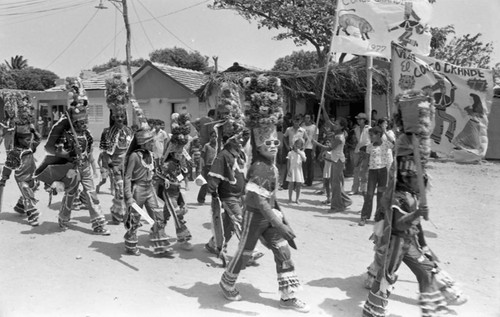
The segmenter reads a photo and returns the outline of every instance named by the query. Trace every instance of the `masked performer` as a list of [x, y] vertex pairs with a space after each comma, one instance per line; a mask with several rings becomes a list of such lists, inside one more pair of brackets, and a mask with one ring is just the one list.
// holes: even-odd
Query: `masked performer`
[[422, 316], [439, 316], [447, 311], [445, 298], [440, 290], [443, 286], [437, 277], [439, 269], [434, 261], [425, 255], [423, 246], [419, 244], [419, 235], [421, 218], [428, 219], [429, 209], [425, 203], [425, 189], [427, 178], [424, 165], [430, 153], [430, 125], [433, 114], [433, 98], [420, 92], [411, 92], [398, 98], [397, 102], [402, 120], [402, 133], [396, 143], [395, 175], [389, 181], [389, 190], [382, 200], [386, 207], [379, 217], [383, 218], [382, 230], [377, 243], [375, 261], [380, 266], [363, 309], [363, 316], [385, 316], [388, 298], [397, 279], [397, 271], [403, 261], [416, 276], [419, 285], [420, 297], [420, 305]]
[[[208, 174], [208, 190], [212, 195], [212, 229], [214, 235], [204, 247], [210, 252], [218, 256], [222, 261], [223, 268], [227, 263], [227, 244], [235, 232], [238, 238], [241, 238], [242, 206], [244, 195], [245, 179], [248, 156], [243, 150], [243, 146], [249, 139], [249, 131], [245, 127], [244, 118], [240, 103], [238, 88], [235, 84], [223, 83], [220, 89], [219, 103], [217, 111], [222, 122], [216, 124], [216, 130], [221, 137], [220, 141], [224, 146], [218, 154]], [[249, 261], [253, 263], [262, 256], [262, 252], [254, 251], [253, 256]]]
[[35, 129], [32, 118], [32, 106], [29, 101], [29, 97], [25, 96], [17, 107], [17, 117], [14, 124], [14, 133], [13, 148], [7, 154], [5, 165], [3, 168], [0, 183], [0, 191], [2, 191], [13, 170], [15, 180], [21, 192], [21, 195], [14, 209], [17, 213], [28, 215], [28, 223], [32, 226], [38, 226], [39, 211], [35, 208], [36, 201], [34, 193], [37, 186], [33, 175], [36, 169], [34, 155], [36, 149], [40, 142], [41, 138], [40, 134]]
[[221, 277], [220, 286], [225, 297], [229, 300], [241, 300], [241, 296], [235, 286], [240, 271], [245, 268], [247, 262], [251, 257], [258, 239], [273, 252], [276, 265], [279, 292], [280, 298], [279, 306], [285, 309], [291, 309], [302, 312], [308, 312], [310, 307], [296, 297], [296, 292], [300, 287], [300, 283], [295, 273], [295, 268], [291, 257], [290, 246], [295, 247], [294, 239], [295, 235], [283, 212], [276, 201], [276, 192], [278, 185], [278, 171], [275, 162], [279, 141], [277, 137], [276, 125], [282, 117], [282, 91], [280, 79], [261, 75], [257, 77], [248, 77], [243, 80], [246, 100], [250, 102], [247, 114], [247, 122], [252, 131], [253, 152], [252, 163], [247, 175], [245, 202], [246, 208], [243, 215], [242, 234], [238, 250]]
[[124, 165], [125, 155], [132, 139], [133, 133], [131, 128], [127, 126], [127, 117], [126, 106], [129, 101], [127, 89], [127, 83], [123, 81], [121, 75], [115, 75], [114, 77], [106, 80], [106, 98], [108, 106], [111, 110], [110, 127], [104, 129], [101, 136], [100, 147], [108, 163], [108, 167], [111, 174], [112, 186], [114, 186], [113, 201], [111, 208], [112, 223], [122, 223], [125, 212], [125, 203], [123, 193], [123, 185]]
[[94, 234], [103, 235], [110, 235], [110, 231], [105, 228], [106, 220], [101, 210], [95, 189], [91, 167], [93, 146], [93, 139], [87, 127], [88, 121], [87, 109], [88, 102], [81, 84], [78, 80], [67, 78], [67, 88], [72, 90], [69, 94], [71, 103], [66, 114], [61, 117], [51, 130], [45, 148], [48, 154], [35, 173], [36, 177], [50, 186], [55, 182], [60, 182], [64, 184], [65, 192], [58, 218], [60, 228], [65, 231], [71, 218], [71, 210], [78, 191], [79, 184], [81, 184], [87, 205]]
[[124, 223], [127, 230], [124, 237], [126, 252], [133, 255], [140, 255], [140, 251], [137, 247], [138, 240], [137, 233], [138, 229], [141, 225], [141, 210], [135, 209], [145, 207], [148, 214], [154, 222], [150, 235], [150, 240], [153, 246], [155, 255], [168, 253], [172, 251], [165, 233], [165, 220], [163, 216], [163, 209], [154, 189], [153, 178], [155, 171], [155, 167], [152, 152], [154, 137], [152, 129], [141, 129], [136, 132], [133, 140], [127, 152], [126, 167], [124, 181], [124, 196], [128, 210], [126, 214]]
[[188, 114], [180, 114], [175, 123], [172, 124], [172, 136], [164, 156], [161, 160], [160, 166], [158, 172], [159, 178], [156, 184], [159, 196], [165, 201], [165, 221], [173, 218], [176, 230], [177, 241], [182, 249], [191, 251], [192, 247], [190, 241], [192, 237], [190, 232], [186, 225], [186, 221], [184, 217], [187, 212], [186, 204], [180, 189], [181, 183], [187, 175], [187, 161], [191, 159], [185, 148], [188, 141], [190, 130], [189, 118]]

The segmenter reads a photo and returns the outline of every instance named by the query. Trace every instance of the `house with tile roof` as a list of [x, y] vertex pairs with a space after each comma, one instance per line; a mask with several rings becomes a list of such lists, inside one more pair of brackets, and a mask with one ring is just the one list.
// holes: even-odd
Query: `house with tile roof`
[[[126, 66], [120, 65], [99, 73], [95, 73], [90, 71], [84, 71], [80, 76], [89, 101], [89, 122], [88, 127], [94, 139], [99, 140], [102, 132], [105, 127], [109, 126], [109, 121], [110, 111], [106, 104], [105, 91], [105, 80], [111, 77], [115, 74], [119, 73], [126, 77], [128, 76]], [[41, 92], [36, 93], [38, 115], [42, 117], [47, 126], [47, 122], [55, 122], [59, 119], [60, 115], [66, 111], [68, 102], [67, 95], [65, 88], [65, 79], [60, 79], [56, 84], [56, 86]], [[49, 131], [46, 127], [44, 135], [48, 134]], [[138, 67], [132, 67], [132, 71], [138, 70]]]
[[182, 113], [187, 112], [191, 114], [193, 120], [205, 115], [208, 111], [208, 103], [201, 101], [195, 92], [207, 81], [207, 76], [201, 72], [154, 62], [146, 61], [144, 65], [133, 74], [135, 97], [148, 118], [160, 119], [164, 121], [167, 132], [170, 132], [171, 117], [172, 113]]

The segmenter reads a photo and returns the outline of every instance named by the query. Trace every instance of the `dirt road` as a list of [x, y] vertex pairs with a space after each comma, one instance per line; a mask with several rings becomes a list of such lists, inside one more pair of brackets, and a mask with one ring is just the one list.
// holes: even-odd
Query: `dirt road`
[[[109, 226], [113, 234], [108, 237], [91, 235], [88, 210], [74, 211], [70, 230], [61, 233], [57, 224], [57, 215], [62, 195], [55, 196], [51, 206], [47, 208], [48, 194], [42, 190], [37, 192], [38, 208], [42, 211], [40, 227], [31, 228], [26, 219], [11, 210], [20, 194], [12, 178], [6, 187], [0, 217], [0, 317], [79, 316], [83, 317], [118, 316], [288, 316], [301, 314], [279, 309], [276, 276], [272, 253], [259, 245], [265, 255], [260, 261], [260, 266], [247, 268], [240, 276], [238, 287], [243, 297], [242, 302], [228, 302], [220, 294], [218, 282], [223, 271], [218, 260], [204, 250], [204, 245], [211, 236], [209, 204], [199, 206], [196, 202], [197, 186], [193, 183], [185, 194], [190, 208], [187, 219], [193, 238], [194, 250], [182, 251], [174, 244], [175, 254], [170, 258], [156, 258], [148, 246], [148, 225], [141, 227], [139, 244], [143, 254], [138, 257], [125, 255], [123, 242], [124, 226]], [[423, 224], [430, 246], [440, 258], [443, 267], [459, 282], [470, 299], [466, 305], [453, 308], [457, 316], [500, 316], [500, 213], [500, 164], [488, 162], [480, 165], [461, 165], [451, 162], [431, 162], [430, 169], [432, 187], [429, 197], [431, 221]], [[320, 203], [324, 197], [313, 194], [319, 187], [319, 180], [314, 186], [304, 189], [301, 206], [282, 204], [297, 235], [298, 250], [292, 253], [303, 286], [301, 298], [312, 306], [309, 316], [359, 316], [367, 293], [362, 284], [366, 268], [373, 258], [372, 243], [368, 240], [373, 224], [362, 227], [357, 226], [362, 202], [362, 196], [354, 196], [354, 203], [349, 212], [341, 214], [327, 214], [327, 208]], [[403, 265], [389, 305], [389, 316], [411, 317], [421, 315], [417, 303], [418, 284], [409, 269]], [[102, 208], [108, 216], [111, 199], [107, 185], [99, 196]], [[168, 223], [167, 233], [174, 238], [173, 223]], [[235, 238], [230, 244], [230, 254], [234, 253], [237, 243]], [[287, 193], [281, 190], [278, 196], [283, 203]], [[349, 178], [345, 188], [351, 188]]]

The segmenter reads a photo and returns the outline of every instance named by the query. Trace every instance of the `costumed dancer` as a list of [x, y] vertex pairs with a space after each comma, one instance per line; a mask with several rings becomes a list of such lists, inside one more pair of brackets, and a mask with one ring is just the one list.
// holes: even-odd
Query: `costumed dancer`
[[439, 282], [437, 276], [439, 269], [434, 261], [425, 255], [424, 251], [419, 243], [419, 234], [421, 218], [428, 219], [429, 209], [426, 204], [425, 189], [427, 178], [424, 166], [430, 154], [430, 127], [434, 111], [432, 98], [420, 91], [411, 91], [406, 94], [396, 98], [396, 102], [402, 122], [402, 133], [398, 138], [396, 144], [396, 158], [394, 162], [388, 188], [382, 200], [384, 207], [378, 217], [384, 220], [374, 225], [378, 228], [375, 261], [379, 268], [363, 310], [363, 317], [385, 316], [389, 296], [397, 279], [397, 271], [403, 261], [415, 275], [419, 284], [420, 297], [419, 301], [422, 316], [437, 316], [448, 311], [445, 298], [440, 290], [443, 286]]
[[[248, 129], [245, 129], [244, 117], [241, 107], [237, 84], [223, 83], [220, 89], [219, 103], [217, 111], [223, 122], [216, 125], [216, 130], [222, 137], [223, 148], [216, 157], [208, 174], [208, 190], [212, 196], [212, 224], [213, 236], [205, 246], [208, 251], [218, 256], [222, 261], [223, 268], [227, 263], [227, 244], [235, 232], [239, 239], [241, 234], [243, 208], [242, 204], [244, 195], [246, 169], [248, 157], [242, 149], [250, 137]], [[255, 251], [250, 261], [254, 263], [259, 258], [263, 256], [262, 252]]]
[[237, 252], [230, 262], [222, 276], [219, 284], [225, 297], [229, 300], [235, 301], [243, 299], [235, 286], [236, 282], [241, 270], [245, 268], [247, 262], [251, 257], [258, 239], [273, 252], [276, 265], [278, 288], [281, 298], [279, 304], [282, 308], [305, 312], [309, 312], [309, 307], [296, 297], [296, 292], [300, 287], [300, 283], [295, 273], [295, 268], [291, 257], [290, 246], [296, 248], [294, 241], [295, 235], [276, 200], [276, 191], [279, 185], [278, 169], [275, 164], [278, 144], [276, 125], [282, 117], [282, 90], [279, 78], [263, 75], [243, 78], [246, 99], [249, 103], [246, 112], [249, 126], [252, 130], [253, 153], [251, 166], [247, 175], [246, 193], [245, 200], [246, 209], [243, 214], [242, 231], [241, 239]]
[[188, 113], [179, 114], [172, 126], [172, 135], [158, 172], [159, 179], [156, 185], [159, 197], [165, 201], [165, 220], [166, 222], [172, 217], [174, 221], [176, 230], [177, 240], [181, 248], [188, 251], [193, 249], [190, 241], [192, 237], [190, 232], [186, 225], [186, 221], [184, 217], [188, 210], [183, 196], [181, 192], [181, 183], [187, 175], [187, 162], [190, 157], [185, 147], [189, 140], [190, 126]]
[[136, 132], [127, 152], [125, 164], [126, 166], [124, 177], [124, 196], [127, 206], [127, 210], [124, 221], [125, 227], [127, 231], [124, 236], [126, 252], [133, 255], [140, 255], [140, 251], [137, 246], [138, 242], [137, 232], [141, 224], [141, 216], [142, 208], [145, 207], [148, 215], [154, 221], [150, 234], [150, 240], [153, 246], [155, 255], [170, 253], [173, 250], [169, 246], [168, 238], [165, 232], [165, 227], [166, 223], [163, 213], [163, 208], [160, 206], [161, 202], [156, 194], [153, 179], [156, 169], [152, 152], [153, 148], [154, 136], [153, 131], [147, 127]]
[[[18, 201], [14, 209], [17, 213], [28, 215], [28, 223], [32, 226], [38, 226], [39, 212], [35, 207], [36, 201], [34, 193], [37, 186], [37, 182], [33, 177], [36, 168], [35, 163], [34, 154], [38, 145], [40, 144], [41, 138], [40, 134], [37, 132], [33, 123], [32, 114], [33, 109], [28, 96], [24, 96], [19, 102], [17, 106], [17, 117], [14, 124], [14, 131], [13, 148], [7, 152], [7, 156], [0, 180], [0, 191], [2, 191], [13, 170], [15, 180], [21, 192], [21, 196]], [[0, 196], [0, 205], [1, 203], [1, 194]]]
[[91, 164], [93, 160], [93, 139], [87, 127], [88, 121], [87, 109], [89, 104], [83, 87], [80, 81], [74, 78], [66, 78], [66, 86], [69, 91], [70, 105], [67, 111], [51, 129], [45, 148], [48, 154], [35, 173], [36, 177], [50, 186], [55, 182], [60, 182], [64, 184], [65, 192], [58, 217], [59, 227], [64, 231], [68, 229], [68, 224], [71, 218], [71, 211], [74, 201], [77, 197], [79, 184], [82, 185], [84, 196], [90, 216], [90, 220], [94, 234], [103, 235], [110, 235], [110, 231], [105, 228], [107, 223], [101, 210], [95, 189]]
[[125, 156], [133, 136], [133, 132], [131, 128], [127, 126], [127, 115], [126, 108], [129, 101], [129, 95], [127, 89], [127, 83], [123, 80], [122, 75], [118, 74], [106, 80], [106, 99], [110, 112], [110, 126], [104, 129], [101, 136], [100, 147], [107, 162], [111, 176], [112, 181], [112, 186], [114, 186], [112, 205], [110, 209], [112, 219], [112, 223], [117, 224], [122, 222], [125, 214], [125, 203], [123, 193], [123, 181]]

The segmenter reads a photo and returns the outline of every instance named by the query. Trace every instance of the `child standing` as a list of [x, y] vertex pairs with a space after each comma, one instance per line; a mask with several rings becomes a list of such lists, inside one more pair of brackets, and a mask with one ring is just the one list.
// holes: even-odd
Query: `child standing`
[[394, 141], [387, 137], [383, 139], [384, 132], [379, 126], [369, 129], [369, 135], [371, 143], [366, 146], [366, 154], [369, 155], [369, 167], [367, 191], [364, 198], [364, 202], [361, 213], [361, 219], [358, 225], [363, 227], [371, 217], [374, 193], [377, 188], [377, 214], [380, 207], [380, 201], [387, 185], [388, 173], [387, 169], [389, 157], [388, 152], [394, 145]]
[[112, 175], [110, 172], [109, 165], [109, 158], [108, 154], [104, 151], [103, 151], [99, 154], [97, 162], [100, 172], [101, 179], [99, 184], [96, 187], [96, 193], [100, 193], [100, 187], [105, 184], [109, 176], [110, 182], [110, 187], [111, 195], [114, 195], [114, 184], [113, 180]]
[[190, 146], [189, 153], [192, 159], [192, 165], [189, 172], [190, 176], [190, 180], [193, 181], [196, 179], [201, 172], [201, 148], [200, 141], [198, 137], [195, 137], [191, 142]]
[[[217, 138], [217, 133], [214, 131], [210, 131], [210, 138], [209, 142], [204, 145], [201, 154], [202, 174], [203, 178], [208, 181], [208, 174], [210, 171], [213, 162], [216, 156]], [[198, 203], [202, 204], [204, 203], [208, 187], [208, 182], [200, 187], [200, 189], [197, 198]]]
[[300, 204], [299, 200], [300, 196], [301, 186], [304, 181], [304, 178], [302, 168], [302, 163], [306, 161], [306, 156], [303, 150], [304, 142], [302, 138], [297, 138], [292, 146], [292, 150], [288, 153], [287, 158], [287, 179], [286, 179], [289, 184], [288, 192], [289, 194], [289, 203], [293, 202], [292, 201], [292, 194], [295, 189], [296, 194], [296, 198], [295, 203]]
[[323, 170], [323, 184], [325, 191], [326, 196], [326, 200], [322, 203], [328, 205], [329, 205], [331, 201], [330, 202], [331, 194], [330, 186], [331, 178], [331, 169], [333, 160], [331, 159], [332, 153], [331, 143], [328, 139], [325, 143], [325, 147], [321, 155], [324, 163]]

